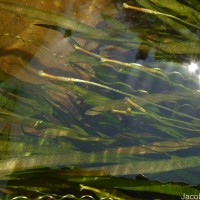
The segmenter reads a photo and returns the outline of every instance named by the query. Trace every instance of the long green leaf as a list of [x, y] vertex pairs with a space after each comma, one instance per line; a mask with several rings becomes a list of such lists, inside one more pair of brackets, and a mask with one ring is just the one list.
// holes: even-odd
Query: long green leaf
[[89, 35], [95, 35], [101, 37], [107, 37], [107, 34], [104, 32], [100, 30], [96, 29], [84, 24], [81, 24], [80, 22], [73, 20], [68, 19], [65, 17], [61, 15], [48, 11], [43, 10], [36, 8], [23, 4], [15, 3], [0, 1], [0, 9], [3, 11], [5, 11], [13, 13], [17, 15], [34, 19], [41, 20], [45, 22], [53, 23], [54, 24], [64, 28], [73, 30], [78, 32], [85, 33]]

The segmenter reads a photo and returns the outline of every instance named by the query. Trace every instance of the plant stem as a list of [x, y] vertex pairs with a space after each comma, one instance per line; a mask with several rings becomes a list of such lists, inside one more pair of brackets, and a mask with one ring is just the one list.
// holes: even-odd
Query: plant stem
[[108, 86], [93, 82], [85, 80], [68, 77], [65, 77], [57, 76], [49, 74], [46, 73], [41, 70], [39, 72], [38, 70], [38, 75], [41, 76], [56, 80], [61, 81], [72, 83], [82, 83], [96, 86], [102, 88], [113, 91], [114, 92], [125, 95], [130, 97], [134, 96], [132, 95], [127, 93], [113, 88], [109, 87]]

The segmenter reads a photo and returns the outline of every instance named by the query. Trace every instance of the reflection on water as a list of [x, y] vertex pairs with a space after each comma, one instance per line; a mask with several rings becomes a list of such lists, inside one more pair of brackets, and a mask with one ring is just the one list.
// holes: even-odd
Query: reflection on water
[[[96, 198], [105, 197], [113, 199], [132, 199], [133, 191], [155, 192], [167, 195], [181, 196], [182, 185], [165, 185], [165, 190], [149, 188], [131, 189], [127, 187], [133, 184], [143, 184], [143, 180], [151, 184], [161, 184], [152, 180], [180, 182], [185, 182], [189, 184], [200, 184], [198, 180], [200, 160], [199, 154], [200, 112], [199, 101], [200, 97], [199, 82], [199, 10], [196, 6], [195, 0], [187, 2], [172, 1], [174, 6], [163, 4], [153, 0], [147, 1], [126, 2], [122, 1], [76, 1], [32, 1], [11, 1], [0, 2], [0, 17], [1, 21], [0, 34], [0, 132], [0, 172], [1, 176], [0, 191], [3, 195], [12, 197], [25, 191], [29, 198], [50, 193], [62, 195], [51, 198], [59, 199], [65, 193], [64, 188], [68, 188], [74, 194], [78, 194], [80, 187]], [[33, 177], [41, 178], [41, 184], [35, 183]], [[198, 189], [191, 188], [188, 193], [197, 193]], [[105, 182], [109, 184], [105, 191], [100, 188], [105, 188]], [[127, 179], [118, 179], [114, 177], [126, 177]], [[138, 193], [138, 199], [144, 198]], [[178, 193], [174, 188], [180, 188]]]

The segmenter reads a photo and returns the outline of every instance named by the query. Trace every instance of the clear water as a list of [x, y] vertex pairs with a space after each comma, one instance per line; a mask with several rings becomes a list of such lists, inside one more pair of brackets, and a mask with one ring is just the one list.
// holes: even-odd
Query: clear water
[[[0, 79], [0, 166], [2, 198], [14, 198], [14, 196], [28, 196], [30, 199], [50, 193], [60, 195], [51, 197], [57, 199], [68, 193], [87, 199], [97, 198], [98, 192], [93, 191], [80, 193], [75, 182], [84, 183], [84, 177], [122, 177], [134, 180], [143, 175], [150, 181], [158, 180], [164, 183], [169, 182], [182, 182], [192, 185], [199, 184], [199, 146], [200, 134], [199, 117], [200, 82], [199, 61], [199, 29], [198, 16], [192, 17], [183, 11], [182, 16], [176, 9], [172, 12], [169, 8], [158, 7], [160, 12], [167, 13], [179, 17], [182, 21], [169, 17], [149, 14], [123, 8], [122, 1], [66, 1], [15, 1], [10, 1], [60, 14], [70, 20], [75, 20], [75, 30], [69, 31], [59, 24], [53, 24], [50, 17], [49, 22], [30, 18], [30, 13], [24, 17], [6, 12], [1, 7], [0, 48]], [[47, 179], [40, 175], [40, 170], [47, 170], [49, 174], [57, 174], [56, 170], [61, 170], [68, 182], [68, 186], [56, 185], [55, 177]], [[194, 8], [195, 1], [177, 1], [199, 13], [198, 6]], [[33, 174], [24, 182], [20, 178], [20, 174]], [[140, 3], [126, 2], [132, 5], [143, 7]], [[138, 199], [144, 199], [142, 195], [136, 190]], [[77, 22], [91, 26], [82, 25], [79, 31]], [[30, 184], [36, 176], [37, 184]], [[46, 184], [53, 185], [50, 192]], [[132, 199], [130, 194], [126, 191], [125, 195]], [[15, 180], [20, 182], [12, 182], [12, 173]], [[75, 198], [66, 195], [66, 199]], [[125, 196], [120, 199], [129, 199]], [[83, 196], [89, 193], [90, 196]], [[67, 79], [62, 77], [74, 78]]]

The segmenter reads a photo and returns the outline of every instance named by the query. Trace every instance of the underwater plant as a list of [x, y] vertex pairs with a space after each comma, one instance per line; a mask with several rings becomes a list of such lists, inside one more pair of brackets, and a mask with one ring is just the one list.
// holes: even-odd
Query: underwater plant
[[[199, 179], [189, 170], [196, 169], [197, 175], [200, 162], [199, 154], [195, 153], [199, 150], [200, 116], [200, 85], [199, 62], [200, 46], [199, 33], [200, 29], [199, 18], [200, 8], [196, 0], [184, 1], [172, 0], [168, 1], [144, 0], [126, 1], [114, 1], [108, 3], [115, 12], [111, 15], [100, 10], [101, 16], [94, 26], [73, 19], [53, 10], [43, 9], [18, 2], [0, 1], [0, 12], [7, 13], [12, 19], [17, 15], [24, 25], [24, 30], [18, 34], [13, 31], [1, 31], [0, 36], [2, 43], [0, 61], [1, 65], [0, 70], [0, 159], [0, 191], [5, 199], [15, 199], [16, 195], [22, 198], [34, 199], [39, 195], [44, 196], [51, 193], [57, 193], [57, 195], [45, 197], [52, 199], [62, 199], [64, 189], [77, 194], [81, 188], [82, 197], [88, 190], [93, 199], [156, 199], [180, 198], [184, 194], [199, 195], [199, 186], [191, 187], [187, 184], [172, 183], [180, 176], [186, 183], [199, 184]], [[174, 174], [174, 179], [165, 179], [168, 183], [150, 180], [144, 177], [135, 179], [129, 178], [139, 174], [143, 174], [152, 179], [159, 177], [170, 172]], [[39, 182], [34, 181], [35, 177], [41, 178]], [[79, 199], [75, 196], [65, 196], [70, 198]]]

